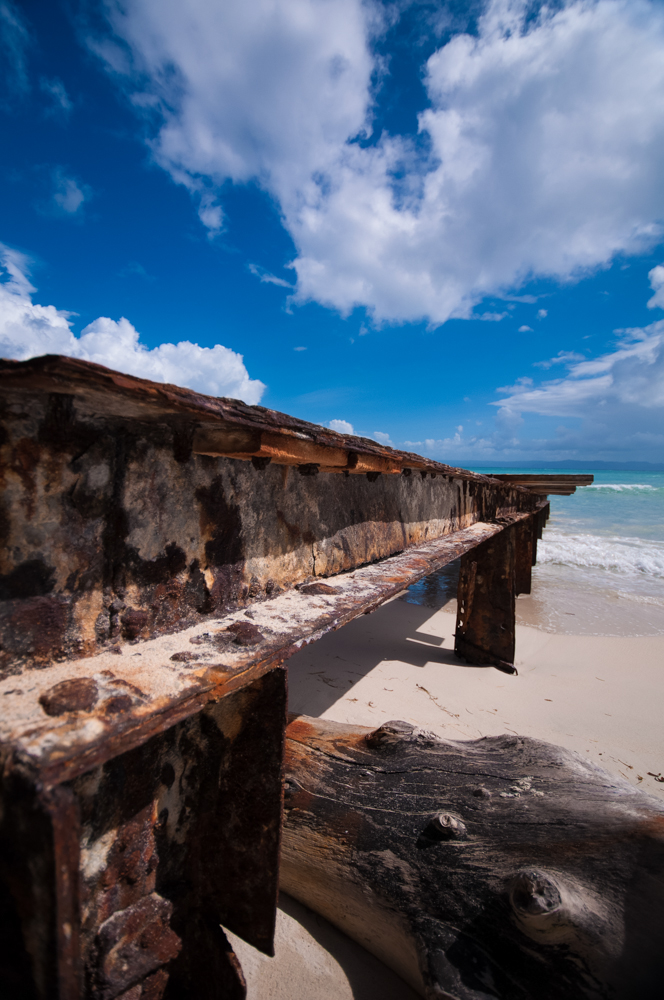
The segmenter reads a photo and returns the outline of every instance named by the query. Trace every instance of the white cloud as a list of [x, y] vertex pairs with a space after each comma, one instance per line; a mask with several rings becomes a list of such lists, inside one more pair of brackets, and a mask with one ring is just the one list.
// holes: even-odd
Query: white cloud
[[479, 315], [472, 316], [473, 319], [478, 319], [484, 321], [494, 322], [498, 322], [505, 318], [509, 314], [506, 312], [499, 313], [487, 311]]
[[[505, 400], [492, 404], [513, 412], [529, 412], [548, 416], [571, 417], [587, 417], [595, 406], [610, 407], [612, 420], [619, 424], [621, 407], [636, 408], [642, 411], [664, 407], [664, 319], [642, 328], [625, 330], [623, 338], [615, 350], [592, 360], [576, 360], [578, 355], [568, 355], [569, 372], [565, 377], [534, 387], [530, 379], [499, 391], [509, 393]], [[658, 418], [651, 414], [650, 421]]]
[[304, 346], [297, 346], [292, 349], [296, 352], [299, 352], [306, 351], [308, 347]]
[[110, 0], [106, 6], [117, 44], [109, 39], [95, 39], [90, 43], [112, 72], [125, 76], [128, 86], [147, 84], [133, 96], [136, 107], [161, 110], [162, 125], [152, 144], [156, 160], [195, 194], [205, 190], [205, 183], [244, 182], [255, 179], [284, 201], [315, 202], [319, 184], [349, 138], [364, 128], [374, 62], [367, 46], [368, 21], [375, 15], [359, 0], [253, 0], [249, 3], [208, 0], [130, 0], [122, 3]]
[[92, 194], [90, 188], [74, 178], [66, 175], [62, 168], [56, 166], [52, 173], [53, 190], [52, 203], [54, 210], [63, 214], [73, 216], [80, 213], [85, 201], [89, 200]]
[[[366, 306], [379, 322], [428, 318], [434, 325], [452, 317], [468, 317], [486, 295], [506, 294], [534, 275], [569, 280], [608, 263], [615, 254], [643, 252], [661, 238], [664, 213], [664, 60], [664, 7], [653, 0], [562, 0], [534, 14], [528, 0], [489, 0], [476, 35], [457, 34], [427, 60], [424, 77], [430, 106], [419, 115], [419, 131], [429, 144], [427, 154], [408, 137], [383, 134], [375, 145], [359, 145], [352, 138], [369, 131], [374, 96], [370, 74], [388, 71], [370, 51], [371, 34], [377, 30], [377, 6], [357, 0], [253, 0], [249, 3], [208, 0], [108, 0], [107, 8], [115, 36], [90, 43], [133, 92], [134, 105], [162, 118], [151, 144], [156, 160], [200, 199], [215, 199], [225, 181], [258, 181], [275, 199], [296, 246], [297, 302], [313, 300], [346, 313], [358, 305]], [[207, 223], [220, 227], [218, 214]]]
[[267, 283], [293, 290], [293, 286], [286, 280], [272, 274], [256, 264], [250, 263], [248, 266], [249, 271], [263, 283]]
[[520, 327], [518, 332], [522, 333], [525, 332], [533, 332], [533, 328], [527, 325], [523, 325]]
[[340, 419], [333, 419], [328, 424], [329, 428], [342, 434], [347, 434], [354, 435], [354, 430], [353, 425], [347, 421]]
[[647, 303], [648, 308], [664, 308], [664, 265], [656, 265], [649, 273], [648, 277], [654, 294]]
[[[562, 363], [569, 369], [563, 377], [537, 385], [530, 376], [519, 377], [515, 384], [498, 390], [507, 397], [490, 405], [497, 407], [493, 431], [484, 437], [464, 436], [461, 424], [453, 436], [442, 439], [428, 439], [425, 443], [426, 452], [445, 461], [516, 460], [525, 458], [556, 459], [593, 457], [598, 459], [660, 461], [664, 450], [664, 319], [644, 327], [615, 331], [622, 336], [613, 349], [594, 359], [586, 359], [574, 352], [561, 352], [554, 358], [537, 365], [543, 369]], [[561, 418], [569, 422], [556, 426], [554, 436], [530, 437], [524, 414], [550, 419]]]
[[9, 87], [17, 92], [28, 90], [28, 79], [26, 63], [26, 52], [29, 42], [28, 32], [17, 6], [7, 0], [0, 1], [0, 49], [5, 53], [2, 62], [5, 80]]
[[585, 360], [584, 355], [574, 352], [568, 352], [560, 351], [556, 357], [543, 361], [534, 363], [534, 366], [547, 369], [559, 364], [567, 364], [571, 362], [581, 361]]
[[55, 78], [51, 80], [43, 77], [40, 81], [40, 89], [51, 99], [51, 104], [47, 111], [50, 116], [68, 117], [72, 110], [73, 106], [72, 102], [68, 95], [65, 87], [61, 80]]
[[391, 441], [389, 433], [377, 431], [374, 431], [374, 438], [380, 443], [389, 447], [393, 447], [393, 442]]
[[201, 221], [208, 231], [208, 237], [212, 239], [222, 231], [224, 226], [224, 216], [222, 208], [218, 203], [214, 194], [204, 189], [199, 185], [190, 185], [192, 189], [196, 189], [199, 193], [198, 215]]
[[45, 306], [32, 302], [32, 294], [35, 290], [28, 278], [29, 262], [25, 255], [0, 244], [0, 259], [8, 280], [0, 281], [0, 356], [21, 360], [45, 354], [61, 354], [101, 364], [113, 369], [161, 382], [169, 382], [215, 396], [229, 396], [253, 404], [259, 402], [265, 387], [262, 382], [250, 379], [241, 356], [220, 344], [208, 349], [185, 340], [177, 344], [164, 343], [151, 350], [140, 343], [139, 334], [126, 318], [117, 321], [101, 316], [84, 328], [79, 338], [71, 332], [70, 314], [51, 305]]
[[542, 308], [538, 310], [537, 315], [537, 319], [542, 319], [546, 318], [548, 314], [547, 310]]

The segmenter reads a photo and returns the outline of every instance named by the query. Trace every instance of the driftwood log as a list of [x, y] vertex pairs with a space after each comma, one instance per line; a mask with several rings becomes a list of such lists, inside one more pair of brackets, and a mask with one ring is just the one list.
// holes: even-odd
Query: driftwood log
[[657, 1000], [664, 995], [664, 806], [657, 800], [568, 751], [534, 739], [509, 735], [462, 742], [443, 740], [403, 722], [390, 722], [374, 730], [299, 716], [288, 725], [281, 887], [361, 943], [427, 998], [530, 1000]]

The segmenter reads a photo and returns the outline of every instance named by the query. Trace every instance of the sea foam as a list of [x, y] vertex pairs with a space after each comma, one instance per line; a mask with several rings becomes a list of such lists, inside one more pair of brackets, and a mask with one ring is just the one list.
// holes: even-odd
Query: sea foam
[[538, 545], [537, 559], [538, 563], [602, 570], [618, 574], [636, 577], [645, 575], [651, 578], [664, 579], [664, 543], [632, 537], [566, 533], [553, 527], [547, 529], [542, 540]]
[[652, 491], [657, 492], [661, 491], [661, 487], [657, 487], [649, 484], [629, 484], [595, 483], [585, 486], [579, 487], [580, 490], [606, 490], [619, 492], [630, 491]]

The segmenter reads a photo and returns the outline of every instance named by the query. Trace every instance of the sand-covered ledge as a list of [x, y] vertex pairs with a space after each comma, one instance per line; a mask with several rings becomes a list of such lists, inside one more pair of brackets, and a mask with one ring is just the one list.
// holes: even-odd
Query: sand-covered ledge
[[[453, 651], [454, 614], [396, 600], [302, 650], [289, 661], [289, 710], [346, 723], [374, 726], [391, 719], [405, 719], [449, 739], [465, 740], [508, 732], [531, 736], [572, 749], [654, 795], [664, 798], [664, 785], [651, 775], [664, 774], [664, 636], [630, 637], [580, 636], [555, 634], [517, 625], [517, 678], [491, 668], [470, 667], [455, 658]], [[279, 911], [275, 959], [268, 959], [238, 939], [232, 938], [248, 980], [248, 1000], [375, 1000], [413, 1000], [415, 994], [398, 977], [321, 918], [286, 897]]]

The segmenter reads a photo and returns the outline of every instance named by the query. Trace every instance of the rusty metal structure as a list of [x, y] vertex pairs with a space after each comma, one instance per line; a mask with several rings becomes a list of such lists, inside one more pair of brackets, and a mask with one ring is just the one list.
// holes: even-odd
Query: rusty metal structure
[[[461, 556], [456, 649], [459, 657], [514, 673], [515, 594], [530, 590], [530, 573], [548, 511], [546, 480], [516, 482], [479, 475], [233, 400], [215, 399], [63, 357], [48, 356], [24, 362], [0, 361], [2, 531], [0, 582], [0, 745], [3, 760], [0, 836], [0, 977], [4, 997], [121, 1000], [244, 996], [242, 973], [219, 924], [271, 954], [275, 920], [282, 807], [282, 762], [286, 707], [286, 662], [295, 650], [384, 602], [418, 580]], [[588, 477], [556, 477], [550, 491], [569, 490]]]

